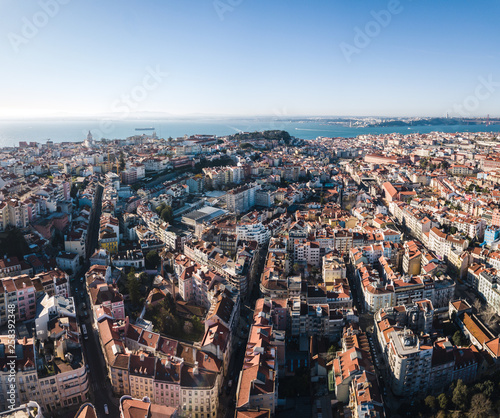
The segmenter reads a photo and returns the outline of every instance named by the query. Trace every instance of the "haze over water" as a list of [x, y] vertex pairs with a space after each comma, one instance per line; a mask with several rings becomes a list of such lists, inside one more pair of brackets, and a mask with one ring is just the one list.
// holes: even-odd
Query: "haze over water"
[[136, 131], [135, 128], [143, 128], [154, 127], [158, 137], [163, 138], [197, 134], [211, 134], [219, 136], [234, 134], [241, 131], [248, 132], [267, 130], [286, 130], [293, 136], [303, 139], [314, 139], [320, 136], [331, 137], [352, 137], [369, 134], [387, 134], [396, 132], [402, 134], [440, 132], [500, 132], [500, 125], [446, 125], [403, 127], [350, 127], [335, 125], [329, 125], [322, 121], [301, 122], [265, 119], [222, 119], [174, 120], [151, 120], [146, 119], [109, 121], [105, 125], [102, 120], [56, 121], [0, 121], [0, 147], [17, 146], [20, 141], [28, 141], [45, 142], [48, 138], [55, 142], [74, 142], [83, 141], [90, 130], [96, 140], [103, 138], [112, 139], [124, 139], [130, 136], [144, 134], [150, 135], [153, 131]]

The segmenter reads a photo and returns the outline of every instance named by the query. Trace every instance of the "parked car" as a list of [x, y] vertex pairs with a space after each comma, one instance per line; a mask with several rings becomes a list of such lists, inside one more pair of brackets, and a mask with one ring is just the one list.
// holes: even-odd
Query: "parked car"
[[104, 410], [105, 414], [109, 414], [109, 412], [108, 405], [106, 404], [104, 404]]

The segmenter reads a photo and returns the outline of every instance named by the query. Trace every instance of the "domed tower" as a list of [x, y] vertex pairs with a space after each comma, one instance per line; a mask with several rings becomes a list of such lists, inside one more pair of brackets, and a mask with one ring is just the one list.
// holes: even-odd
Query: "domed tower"
[[93, 137], [90, 131], [89, 129], [89, 131], [86, 138], [84, 142], [84, 146], [88, 148], [92, 147], [93, 145]]

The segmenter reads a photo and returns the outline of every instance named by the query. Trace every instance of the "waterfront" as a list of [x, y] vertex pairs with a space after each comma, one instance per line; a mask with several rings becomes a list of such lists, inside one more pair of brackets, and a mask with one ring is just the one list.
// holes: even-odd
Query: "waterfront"
[[[373, 135], [386, 134], [395, 132], [404, 134], [415, 133], [446, 132], [500, 132], [500, 125], [446, 125], [403, 127], [359, 127], [359, 128], [328, 124], [323, 121], [302, 122], [267, 118], [251, 118], [247, 119], [203, 119], [181, 120], [147, 119], [101, 120], [92, 119], [75, 121], [71, 120], [50, 120], [0, 121], [0, 147], [17, 146], [20, 141], [30, 141], [45, 142], [48, 138], [57, 143], [68, 141], [72, 142], [83, 141], [90, 130], [95, 139], [123, 139], [130, 136], [142, 134], [146, 132], [136, 131], [137, 127], [149, 126], [154, 127], [158, 137], [168, 138], [170, 136], [174, 138], [185, 135], [200, 134], [212, 134], [220, 136], [233, 134], [241, 131], [248, 132], [267, 130], [286, 130], [293, 136], [303, 139], [314, 139], [320, 136], [331, 137], [355, 137], [359, 135]], [[148, 130], [147, 134], [153, 133]]]

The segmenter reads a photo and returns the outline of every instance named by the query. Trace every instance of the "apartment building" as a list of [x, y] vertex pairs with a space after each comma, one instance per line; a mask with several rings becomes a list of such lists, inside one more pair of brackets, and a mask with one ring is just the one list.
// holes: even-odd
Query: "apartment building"
[[253, 223], [249, 223], [245, 224], [239, 222], [236, 227], [236, 234], [238, 240], [252, 241], [256, 241], [260, 245], [264, 245], [268, 242], [271, 237], [271, 233], [268, 228], [264, 226], [261, 222], [257, 222]]
[[87, 237], [86, 230], [87, 229], [83, 230], [74, 229], [70, 231], [65, 235], [64, 247], [65, 251], [69, 253], [75, 253], [82, 257], [86, 257], [86, 241]]
[[2, 231], [6, 229], [7, 227], [12, 226], [20, 228], [26, 228], [29, 224], [29, 206], [23, 203], [17, 199], [10, 199], [8, 200], [0, 201], [0, 230]]
[[297, 263], [305, 265], [310, 265], [315, 267], [319, 267], [321, 262], [320, 250], [320, 246], [318, 242], [307, 241], [303, 241], [296, 239], [294, 243], [293, 250], [293, 257], [294, 263]]
[[[32, 339], [25, 338], [16, 341], [16, 371], [15, 375], [16, 383], [16, 398], [21, 403], [32, 401], [39, 403], [42, 414], [50, 414], [60, 410], [65, 407], [80, 405], [89, 398], [89, 383], [79, 339], [79, 333], [76, 321], [64, 317], [53, 319], [49, 322], [48, 329], [53, 341], [53, 352], [43, 351], [43, 344], [38, 344]], [[0, 353], [0, 363], [2, 367], [0, 371], [0, 407], [6, 406], [7, 392], [10, 387], [9, 373], [11, 368], [6, 366], [10, 360], [7, 355], [7, 349]], [[2, 341], [1, 347], [5, 348], [7, 344], [6, 337], [1, 337]]]
[[[35, 318], [36, 308], [36, 290], [32, 279], [26, 275], [23, 275], [14, 277], [1, 279], [1, 286], [3, 287], [4, 305], [6, 307], [10, 305], [14, 305], [16, 318], [17, 321], [23, 321]], [[5, 322], [7, 317], [5, 316]]]
[[125, 319], [125, 309], [123, 297], [115, 286], [110, 284], [104, 283], [90, 289], [90, 299], [92, 307], [94, 311], [94, 317], [97, 317], [97, 310], [99, 307], [108, 308], [115, 320]]
[[276, 350], [276, 345], [284, 345], [284, 333], [275, 331], [274, 332], [272, 326], [251, 325], [249, 334], [242, 371], [240, 371], [236, 395], [236, 411], [245, 410], [249, 408], [261, 408], [270, 410], [273, 416], [277, 405], [278, 397], [277, 384], [278, 366], [281, 362], [278, 356], [281, 350]]
[[261, 186], [254, 183], [250, 183], [231, 190], [225, 195], [226, 199], [227, 210], [234, 213], [239, 214], [246, 212], [255, 206], [255, 194], [256, 190], [260, 190]]
[[350, 391], [349, 406], [352, 412], [353, 418], [380, 418], [385, 416], [384, 412], [383, 401], [377, 382], [375, 375], [364, 370], [360, 375], [356, 375], [351, 382]]
[[447, 260], [451, 251], [455, 248], [463, 250], [467, 248], [469, 243], [468, 240], [457, 238], [450, 235], [446, 234], [434, 226], [429, 233], [429, 237], [428, 248], [432, 251], [442, 260]]
[[[128, 250], [124, 251], [118, 252], [111, 257], [112, 262], [114, 266], [118, 268], [125, 267], [133, 267], [137, 270], [141, 270], [145, 268], [145, 259], [142, 250]], [[101, 251], [107, 251], [102, 249], [101, 249]]]
[[200, 418], [216, 417], [222, 380], [222, 361], [210, 352], [203, 351], [191, 345], [179, 343], [137, 326], [130, 325], [126, 319], [124, 326], [105, 317], [97, 324], [99, 331], [100, 341], [106, 356], [108, 371], [115, 393], [141, 398], [146, 396], [158, 404], [179, 408], [186, 413], [197, 414]]
[[490, 306], [498, 313], [500, 313], [500, 290], [498, 287], [500, 280], [499, 276], [490, 271], [485, 269], [479, 273], [478, 278], [478, 283], [477, 290], [480, 297]]
[[346, 278], [346, 266], [343, 258], [338, 256], [332, 252], [323, 257], [322, 276], [327, 291], [333, 290], [335, 284], [341, 280]]
[[410, 275], [416, 275], [420, 274], [421, 268], [421, 260], [422, 254], [418, 245], [415, 241], [409, 241], [404, 244], [403, 268], [403, 272]]
[[395, 330], [388, 333], [388, 338], [387, 361], [391, 376], [391, 388], [395, 395], [402, 396], [409, 396], [419, 393], [425, 393], [429, 388], [429, 377], [432, 365], [432, 355], [433, 349], [432, 345], [425, 345], [419, 339], [410, 329], [404, 330]]

